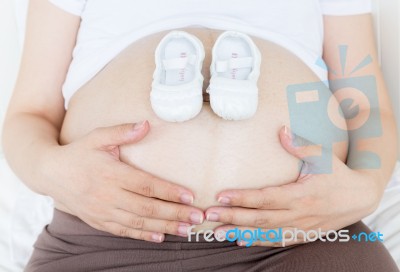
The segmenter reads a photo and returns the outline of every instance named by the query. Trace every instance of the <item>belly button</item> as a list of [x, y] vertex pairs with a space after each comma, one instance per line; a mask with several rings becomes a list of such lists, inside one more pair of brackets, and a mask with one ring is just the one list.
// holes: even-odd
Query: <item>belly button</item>
[[203, 93], [203, 102], [208, 102], [209, 103], [210, 102], [210, 98], [208, 93], [204, 92]]

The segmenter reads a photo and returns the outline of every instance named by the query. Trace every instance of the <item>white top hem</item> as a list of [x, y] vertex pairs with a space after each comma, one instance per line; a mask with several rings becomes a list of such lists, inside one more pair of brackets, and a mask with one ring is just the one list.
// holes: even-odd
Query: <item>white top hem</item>
[[[199, 26], [209, 28], [223, 30], [233, 30], [243, 32], [249, 35], [261, 38], [277, 44], [285, 48], [291, 52], [304, 62], [316, 75], [320, 80], [325, 81], [327, 78], [327, 72], [315, 64], [317, 60], [320, 56], [317, 52], [313, 53], [309, 48], [306, 48], [297, 42], [278, 33], [265, 30], [261, 33], [258, 29], [251, 30], [241, 22], [235, 22], [210, 18], [207, 25], [204, 24], [204, 21], [197, 23], [193, 20], [191, 24], [187, 24], [187, 18], [181, 18], [165, 22], [165, 25], [155, 24], [142, 29], [146, 36], [163, 31], [177, 29], [187, 27]], [[144, 36], [136, 32], [131, 32], [115, 40], [111, 43], [92, 53], [92, 54], [103, 57], [99, 58], [94, 58], [88, 55], [86, 59], [81, 59], [78, 65], [74, 66], [69, 72], [68, 76], [74, 77], [77, 80], [67, 80], [63, 87], [63, 92], [65, 100], [65, 108], [68, 109], [69, 102], [73, 94], [100, 72], [105, 66], [121, 52], [132, 43], [138, 40]], [[90, 72], [86, 67], [91, 67]], [[164, 28], [166, 24], [169, 28]]]

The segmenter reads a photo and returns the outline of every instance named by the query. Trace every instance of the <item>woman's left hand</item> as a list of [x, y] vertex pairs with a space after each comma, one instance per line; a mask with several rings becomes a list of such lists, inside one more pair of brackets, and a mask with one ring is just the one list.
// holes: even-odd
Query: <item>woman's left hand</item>
[[[350, 169], [347, 165], [334, 155], [332, 161], [332, 172], [328, 174], [313, 174], [315, 169], [319, 167], [317, 162], [308, 159], [320, 149], [318, 146], [306, 146], [296, 147], [292, 144], [294, 137], [299, 137], [282, 128], [279, 135], [282, 146], [290, 153], [303, 161], [303, 165], [301, 173], [295, 182], [279, 186], [252, 190], [248, 189], [242, 190], [227, 190], [217, 194], [217, 199], [223, 206], [210, 207], [206, 212], [207, 220], [225, 223], [226, 224], [215, 229], [215, 233], [222, 233], [236, 228], [242, 231], [247, 230], [253, 231], [259, 229], [266, 231], [281, 228], [283, 232], [298, 229], [306, 232], [312, 230], [321, 231], [323, 237], [325, 232], [332, 230], [338, 230], [360, 220], [375, 210], [380, 200], [383, 190], [371, 174], [367, 171], [357, 171]], [[298, 240], [290, 241], [283, 244], [282, 241], [276, 242], [258, 240], [251, 243], [251, 246], [274, 246], [278, 247], [304, 243], [303, 237], [298, 237]], [[238, 245], [246, 245], [245, 241], [237, 241]]]

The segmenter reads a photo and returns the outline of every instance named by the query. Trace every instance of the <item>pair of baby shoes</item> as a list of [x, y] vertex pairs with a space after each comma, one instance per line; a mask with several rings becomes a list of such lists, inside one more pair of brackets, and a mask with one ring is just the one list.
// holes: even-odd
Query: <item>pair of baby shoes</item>
[[[201, 110], [203, 103], [202, 89], [204, 77], [201, 72], [205, 55], [204, 48], [200, 40], [191, 34], [181, 31], [172, 31], [163, 38], [157, 47], [155, 55], [156, 68], [153, 76], [152, 89], [150, 95], [151, 104], [154, 111], [159, 118], [171, 122], [182, 122], [194, 118]], [[258, 105], [258, 90], [257, 83], [260, 72], [261, 54], [251, 38], [245, 34], [233, 31], [226, 31], [219, 36], [212, 50], [211, 79], [207, 91], [210, 95], [210, 101], [211, 107], [216, 114], [226, 120], [242, 120], [252, 117], [256, 112]]]

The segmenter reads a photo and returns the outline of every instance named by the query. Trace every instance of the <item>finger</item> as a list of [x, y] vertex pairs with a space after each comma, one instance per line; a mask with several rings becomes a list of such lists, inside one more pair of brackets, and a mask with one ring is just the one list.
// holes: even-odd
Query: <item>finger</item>
[[148, 197], [161, 199], [170, 202], [174, 202], [188, 204], [193, 204], [194, 198], [193, 193], [189, 190], [183, 187], [156, 177], [150, 174], [134, 168], [127, 165], [123, 165], [123, 167], [114, 173], [116, 174], [121, 181], [121, 185], [125, 190], [136, 193], [143, 196]]
[[131, 124], [125, 124], [108, 127], [97, 128], [90, 133], [88, 139], [94, 148], [107, 149], [110, 147], [120, 146], [120, 145], [136, 143], [145, 137], [149, 131], [150, 127], [148, 121], [143, 121], [143, 122]]
[[121, 193], [121, 196], [119, 200], [118, 207], [116, 207], [138, 215], [143, 217], [150, 218], [182, 222], [194, 224], [202, 224], [204, 220], [204, 215], [203, 211], [197, 208], [187, 205], [169, 202], [164, 201], [152, 198], [145, 197], [126, 191]]
[[236, 206], [241, 207], [259, 209], [288, 209], [293, 207], [293, 201], [297, 199], [302, 196], [299, 186], [295, 186], [291, 184], [273, 187], [268, 187], [261, 189], [247, 189], [229, 190], [221, 192], [217, 196], [217, 201], [224, 205]]
[[283, 126], [279, 132], [280, 141], [285, 150], [294, 156], [305, 161], [310, 157], [321, 156], [322, 150], [322, 145], [316, 145], [292, 132], [287, 126]]
[[106, 222], [102, 230], [117, 236], [147, 241], [151, 242], [160, 243], [164, 241], [165, 237], [164, 233], [151, 232], [140, 230], [134, 229], [112, 222]]
[[264, 229], [240, 226], [230, 225], [225, 225], [220, 227], [219, 227], [214, 230], [215, 233], [225, 233], [225, 237], [227, 241], [234, 242], [239, 246], [244, 246], [248, 247], [253, 246], [276, 247], [285, 247], [305, 243], [307, 239], [301, 235], [295, 236], [295, 229], [288, 227], [281, 228], [277, 229]]
[[314, 174], [330, 174], [333, 170], [333, 166], [338, 160], [331, 148], [325, 148], [321, 145], [317, 145], [311, 142], [306, 139], [301, 137], [290, 131], [288, 127], [285, 126], [280, 130], [279, 135], [281, 143], [285, 150], [297, 158], [301, 159], [300, 172], [298, 179], [305, 179], [309, 177]]
[[297, 219], [297, 217], [292, 211], [286, 210], [276, 210], [272, 211], [268, 210], [261, 210], [249, 209], [233, 207], [212, 207], [206, 210], [206, 220], [213, 222], [221, 222], [226, 224], [241, 225], [251, 226], [257, 228], [276, 228], [287, 225], [293, 224], [293, 221]]
[[113, 213], [112, 221], [120, 224], [131, 229], [141, 230], [143, 231], [161, 233], [175, 235], [183, 237], [187, 237], [190, 229], [192, 225], [188, 223], [173, 221], [153, 219], [149, 218], [145, 218], [129, 212], [120, 209], [116, 209]]

